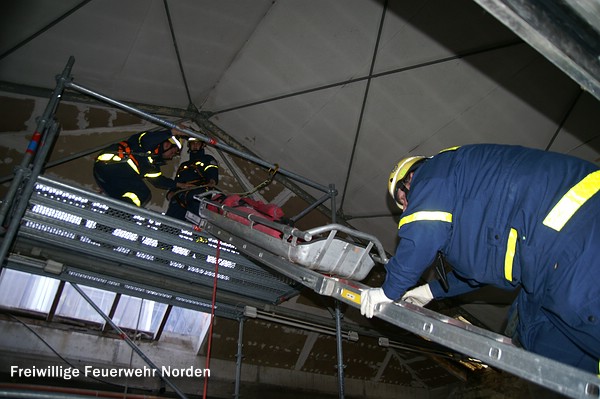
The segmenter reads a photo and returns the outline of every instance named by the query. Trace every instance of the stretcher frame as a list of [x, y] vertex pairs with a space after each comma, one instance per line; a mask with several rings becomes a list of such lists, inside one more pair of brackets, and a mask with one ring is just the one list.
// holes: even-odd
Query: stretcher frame
[[[250, 214], [241, 210], [210, 201], [207, 197], [214, 192], [210, 192], [194, 196], [196, 200], [200, 202], [199, 215], [187, 211], [186, 218], [202, 228], [207, 221], [217, 223], [226, 230], [238, 235], [248, 235], [252, 242], [270, 252], [280, 256], [292, 263], [323, 273], [351, 280], [360, 281], [366, 277], [376, 263], [383, 264], [387, 263], [388, 259], [382, 244], [375, 236], [335, 223], [313, 228], [303, 231], [285, 224], [275, 222], [254, 214]], [[280, 238], [265, 233], [254, 228], [258, 225], [266, 226], [280, 233]], [[248, 221], [249, 229], [243, 224], [228, 218], [229, 213], [236, 215]]]

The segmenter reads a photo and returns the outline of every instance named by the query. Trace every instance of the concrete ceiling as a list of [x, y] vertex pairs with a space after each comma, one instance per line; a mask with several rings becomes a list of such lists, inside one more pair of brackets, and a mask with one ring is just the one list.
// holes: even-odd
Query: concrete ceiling
[[[199, 112], [253, 154], [322, 185], [334, 184], [339, 193], [337, 199], [338, 213], [355, 228], [377, 236], [391, 253], [396, 245], [397, 214], [386, 193], [386, 179], [396, 160], [410, 154], [432, 155], [449, 146], [487, 142], [517, 144], [566, 153], [600, 164], [600, 104], [596, 96], [474, 1], [285, 0], [163, 0], [93, 1], [85, 0], [23, 0], [6, 3], [0, 18], [0, 79], [4, 89], [34, 88], [51, 89], [70, 56], [75, 57], [74, 81], [120, 101]], [[486, 307], [478, 309], [488, 325], [501, 325], [503, 314], [496, 316]], [[313, 188], [305, 187], [309, 195], [320, 196]]]

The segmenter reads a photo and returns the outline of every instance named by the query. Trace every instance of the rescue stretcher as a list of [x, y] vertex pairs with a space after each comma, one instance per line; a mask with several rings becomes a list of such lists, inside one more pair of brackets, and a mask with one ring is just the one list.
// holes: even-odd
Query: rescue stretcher
[[377, 238], [369, 234], [355, 230], [339, 224], [330, 224], [309, 229], [305, 231], [247, 212], [208, 200], [207, 196], [215, 192], [211, 192], [194, 196], [200, 203], [200, 214], [187, 213], [185, 218], [202, 227], [207, 221], [231, 233], [245, 238], [272, 253], [283, 258], [287, 261], [318, 272], [356, 281], [362, 281], [377, 263], [386, 264], [388, 259], [381, 243]]

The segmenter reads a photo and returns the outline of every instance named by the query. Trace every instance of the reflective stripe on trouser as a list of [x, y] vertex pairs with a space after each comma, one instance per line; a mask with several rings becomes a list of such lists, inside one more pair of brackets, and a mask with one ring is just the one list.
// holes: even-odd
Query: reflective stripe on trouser
[[138, 196], [134, 193], [130, 192], [127, 192], [122, 195], [123, 198], [126, 198], [132, 201], [135, 205], [139, 207], [141, 206], [141, 202]]
[[585, 202], [600, 190], [600, 170], [589, 174], [583, 179], [569, 190], [558, 202], [544, 219], [543, 224], [557, 231], [561, 231], [564, 226]]

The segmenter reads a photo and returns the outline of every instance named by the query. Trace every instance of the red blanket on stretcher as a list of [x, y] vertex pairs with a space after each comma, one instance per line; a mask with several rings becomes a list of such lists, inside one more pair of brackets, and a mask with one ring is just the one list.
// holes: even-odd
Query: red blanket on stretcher
[[[212, 198], [213, 201], [218, 202], [226, 206], [243, 212], [252, 215], [256, 215], [265, 219], [276, 222], [281, 222], [284, 215], [283, 209], [274, 204], [266, 203], [246, 197], [241, 197], [235, 194], [227, 196], [221, 195]], [[278, 230], [273, 228], [259, 223], [254, 223], [253, 228], [277, 238], [282, 238], [282, 233]], [[242, 216], [230, 212], [225, 215], [229, 218], [245, 225], [250, 225], [251, 221]], [[209, 206], [208, 208], [213, 211], [223, 213], [220, 209]]]

